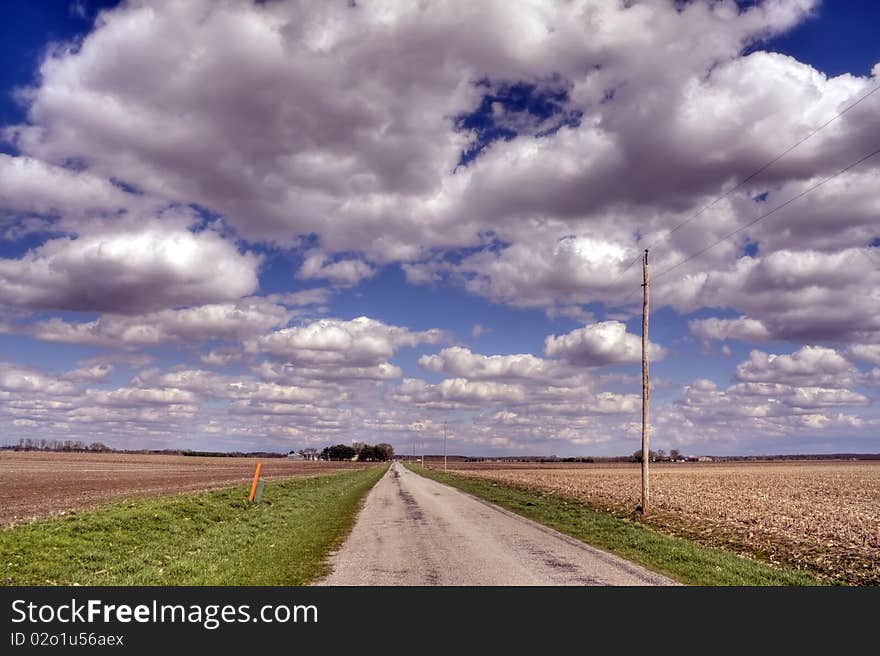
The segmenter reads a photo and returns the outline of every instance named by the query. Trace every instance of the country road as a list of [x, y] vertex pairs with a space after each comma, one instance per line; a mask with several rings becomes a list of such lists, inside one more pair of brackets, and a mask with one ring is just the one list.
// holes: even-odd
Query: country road
[[319, 583], [325, 585], [451, 586], [462, 585], [671, 585], [675, 582], [634, 564], [591, 547], [553, 530], [410, 471], [395, 462], [369, 494], [349, 538], [331, 559], [332, 573]]

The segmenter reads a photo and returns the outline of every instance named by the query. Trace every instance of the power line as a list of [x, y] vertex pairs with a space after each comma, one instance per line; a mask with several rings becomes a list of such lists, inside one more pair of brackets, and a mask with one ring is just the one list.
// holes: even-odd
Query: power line
[[[678, 230], [691, 222], [755, 178], [802, 144], [857, 106], [880, 89], [880, 83], [829, 120], [815, 129], [807, 135], [755, 171], [736, 185], [719, 196], [674, 226], [666, 233], [649, 244], [647, 248], [652, 248], [657, 244], [667, 239]], [[641, 259], [643, 255], [639, 254], [625, 266], [623, 270], [618, 274], [617, 279], [624, 275], [631, 267]]]
[[[688, 256], [682, 260], [655, 275], [655, 280], [664, 276], [688, 262], [702, 255], [731, 237], [741, 232], [763, 220], [822, 186], [832, 180], [849, 171], [880, 153], [880, 147], [870, 153], [833, 174], [825, 178], [794, 196], [776, 207], [746, 224], [728, 233], [706, 247]], [[634, 295], [637, 290], [633, 288], [622, 301], [625, 306]], [[875, 262], [859, 247], [858, 252], [862, 255], [874, 266]]]
[[662, 277], [688, 262], [700, 256], [726, 240], [763, 220], [841, 175], [847, 172], [880, 153], [880, 147], [869, 154], [863, 157], [828, 177], [809, 187], [771, 210], [763, 214], [744, 225], [728, 233], [708, 246], [687, 257], [656, 275], [655, 279]]

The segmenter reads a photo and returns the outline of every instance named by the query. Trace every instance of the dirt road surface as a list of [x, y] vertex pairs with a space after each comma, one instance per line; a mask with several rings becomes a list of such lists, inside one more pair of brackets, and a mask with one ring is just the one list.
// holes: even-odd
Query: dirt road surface
[[320, 583], [326, 585], [482, 585], [671, 585], [672, 581], [629, 562], [588, 546], [553, 530], [409, 471], [399, 463], [395, 463], [369, 494], [348, 540], [330, 560], [334, 571]]

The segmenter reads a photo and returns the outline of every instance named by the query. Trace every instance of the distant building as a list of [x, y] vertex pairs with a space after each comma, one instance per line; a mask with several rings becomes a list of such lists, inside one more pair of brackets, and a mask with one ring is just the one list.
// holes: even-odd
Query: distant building
[[299, 460], [316, 461], [320, 459], [320, 453], [317, 449], [311, 448], [305, 448], [307, 449], [295, 450], [291, 450], [288, 455], [288, 459]]
[[708, 456], [699, 456], [697, 459], [698, 462], [713, 462], [713, 458], [712, 458]]

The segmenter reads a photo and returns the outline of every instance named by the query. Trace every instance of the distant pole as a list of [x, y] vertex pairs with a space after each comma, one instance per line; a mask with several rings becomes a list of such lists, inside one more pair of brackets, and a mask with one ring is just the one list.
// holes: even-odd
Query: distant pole
[[643, 516], [649, 512], [649, 461], [650, 457], [649, 440], [649, 375], [648, 352], [649, 300], [648, 249], [644, 251], [643, 270], [643, 311], [642, 334], [642, 464], [641, 487], [641, 509]]
[[447, 471], [447, 423], [448, 422], [444, 421], [444, 471]]

